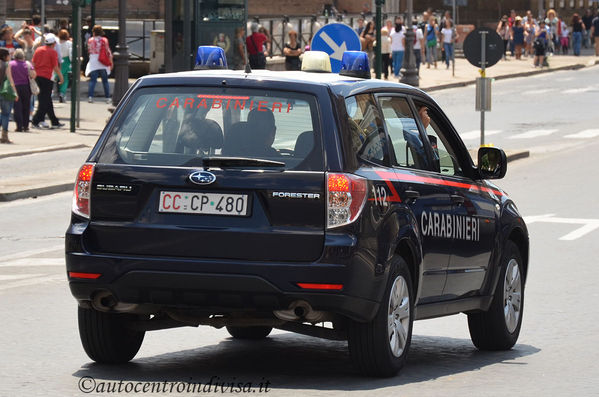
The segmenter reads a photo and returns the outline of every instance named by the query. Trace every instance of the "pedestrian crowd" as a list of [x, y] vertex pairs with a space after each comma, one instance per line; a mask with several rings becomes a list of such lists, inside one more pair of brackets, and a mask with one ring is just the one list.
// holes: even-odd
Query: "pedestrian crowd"
[[[62, 103], [66, 101], [67, 92], [72, 75], [71, 59], [72, 41], [69, 22], [65, 19], [60, 20], [55, 27], [44, 25], [39, 15], [33, 15], [31, 20], [23, 22], [16, 33], [9, 24], [0, 25], [0, 121], [2, 132], [0, 143], [11, 143], [8, 136], [9, 124], [12, 117], [16, 125], [15, 132], [28, 132], [31, 124], [34, 128], [59, 128], [64, 126], [54, 114], [53, 97]], [[496, 29], [504, 44], [504, 59], [508, 59], [508, 53], [516, 60], [531, 57], [535, 67], [548, 66], [547, 56], [561, 53], [567, 55], [571, 48], [574, 55], [579, 56], [582, 48], [594, 47], [595, 55], [599, 57], [599, 18], [590, 8], [580, 14], [576, 13], [570, 18], [561, 18], [554, 9], [550, 9], [543, 18], [534, 18], [530, 10], [520, 17], [514, 10], [501, 18]], [[413, 37], [412, 49], [417, 73], [424, 63], [428, 69], [437, 67], [440, 60], [448, 70], [455, 61], [455, 45], [460, 37], [449, 11], [440, 16], [430, 8], [409, 22], [398, 16], [393, 20], [386, 20], [381, 29], [382, 74], [386, 80], [391, 74], [396, 80], [401, 78], [406, 49], [406, 37]], [[101, 26], [95, 25], [89, 16], [86, 20], [82, 70], [88, 79], [88, 102], [93, 102], [97, 78], [101, 79], [106, 102], [111, 103], [108, 78], [114, 66], [109, 42]], [[228, 62], [232, 69], [244, 69], [247, 63], [253, 69], [266, 69], [266, 56], [271, 55], [272, 39], [267, 29], [256, 22], [249, 24], [250, 34], [246, 35], [244, 27], [236, 27], [232, 58]], [[289, 24], [283, 49], [286, 70], [301, 70], [301, 56], [310, 46], [302, 47], [302, 40]], [[355, 28], [363, 51], [367, 52], [372, 69], [378, 44], [375, 21], [360, 17]]]
[[[419, 17], [415, 17], [409, 25], [399, 16], [393, 20], [386, 20], [381, 32], [382, 75], [387, 80], [391, 73], [397, 79], [401, 78], [403, 61], [406, 49], [406, 38], [408, 29], [412, 30], [414, 39], [412, 48], [416, 67], [419, 74], [421, 64], [425, 63], [428, 69], [432, 66], [437, 69], [438, 56], [448, 69], [455, 60], [454, 45], [460, 38], [449, 11], [445, 12], [441, 19], [429, 8]], [[362, 49], [368, 54], [371, 67], [374, 66], [375, 51], [377, 47], [375, 25], [374, 21], [367, 21], [363, 18], [359, 18], [355, 30], [360, 38]]]
[[[62, 18], [55, 27], [43, 25], [40, 15], [33, 15], [30, 21], [24, 21], [15, 33], [12, 26], [6, 24], [0, 25], [0, 108], [2, 133], [0, 143], [12, 143], [8, 135], [11, 118], [16, 124], [15, 132], [30, 132], [30, 127], [52, 129], [64, 127], [54, 112], [53, 97], [62, 103], [66, 102], [66, 96], [72, 73], [71, 63], [72, 51], [72, 41], [69, 22]], [[107, 77], [112, 69], [112, 55], [109, 44], [100, 25], [93, 26], [88, 17], [88, 35], [85, 41], [86, 68], [85, 73], [88, 78], [89, 102], [93, 101], [95, 87], [98, 76], [102, 79], [106, 101], [111, 102]]]
[[534, 18], [532, 13], [529, 9], [524, 16], [517, 15], [516, 10], [511, 10], [510, 16], [504, 15], [498, 23], [496, 31], [502, 39], [504, 44], [504, 59], [507, 59], [508, 52], [517, 60], [528, 57], [532, 58], [534, 67], [548, 66], [547, 57], [552, 55], [563, 54], [568, 54], [571, 48], [574, 56], [580, 56], [582, 47], [589, 48], [594, 47], [595, 55], [599, 57], [599, 18], [590, 8], [584, 11], [582, 18], [579, 13], [574, 13], [571, 18], [561, 18], [554, 9], [549, 9], [544, 18]]

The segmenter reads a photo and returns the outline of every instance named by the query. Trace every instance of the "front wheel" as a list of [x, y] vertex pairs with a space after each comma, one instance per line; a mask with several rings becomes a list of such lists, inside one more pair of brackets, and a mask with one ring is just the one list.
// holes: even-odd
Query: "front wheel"
[[411, 276], [407, 265], [403, 258], [397, 256], [392, 259], [388, 283], [383, 300], [375, 317], [371, 322], [365, 323], [350, 321], [348, 329], [348, 344], [352, 360], [357, 367], [364, 373], [371, 376], [388, 377], [396, 375], [405, 363], [411, 342], [413, 319], [413, 295]]
[[128, 323], [135, 320], [136, 316], [129, 314], [106, 313], [98, 311], [94, 309], [87, 309], [80, 307], [78, 309], [78, 321], [80, 338], [85, 351], [92, 360], [99, 363], [115, 364], [128, 362], [136, 355], [140, 348], [146, 331], [138, 331], [128, 328]]
[[468, 314], [468, 325], [473, 344], [480, 350], [508, 350], [514, 346], [518, 338], [522, 321], [524, 298], [523, 262], [518, 248], [512, 241], [508, 241], [502, 258], [500, 278], [489, 311], [480, 313]]

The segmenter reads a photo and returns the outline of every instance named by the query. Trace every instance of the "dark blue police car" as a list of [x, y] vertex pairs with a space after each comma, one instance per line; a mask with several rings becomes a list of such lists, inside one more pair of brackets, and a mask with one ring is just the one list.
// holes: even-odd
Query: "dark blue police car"
[[312, 53], [304, 61], [304, 72], [206, 70], [143, 77], [127, 92], [79, 173], [76, 183], [71, 222], [66, 235], [66, 261], [70, 290], [78, 302], [79, 330], [84, 349], [93, 361], [116, 364], [133, 359], [147, 331], [182, 326], [224, 326], [234, 338], [260, 339], [276, 328], [329, 339], [347, 340], [352, 359], [363, 373], [391, 377], [403, 366], [410, 347], [413, 321], [465, 312], [473, 343], [482, 350], [509, 350], [517, 341], [522, 321], [524, 288], [528, 265], [528, 231], [516, 207], [505, 192], [486, 180], [504, 177], [507, 157], [499, 148], [480, 147], [476, 166], [446, 115], [426, 93], [405, 85], [351, 77], [360, 73], [360, 54], [347, 54], [343, 74], [317, 73], [330, 67], [326, 54]]

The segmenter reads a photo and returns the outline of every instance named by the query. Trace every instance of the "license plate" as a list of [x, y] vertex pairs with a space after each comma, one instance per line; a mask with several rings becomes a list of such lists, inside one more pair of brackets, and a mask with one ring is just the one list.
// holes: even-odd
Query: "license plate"
[[238, 216], [247, 216], [249, 211], [248, 208], [248, 195], [244, 194], [199, 193], [185, 192], [175, 192], [163, 191], [160, 194], [159, 207], [159, 212], [177, 213], [200, 214]]

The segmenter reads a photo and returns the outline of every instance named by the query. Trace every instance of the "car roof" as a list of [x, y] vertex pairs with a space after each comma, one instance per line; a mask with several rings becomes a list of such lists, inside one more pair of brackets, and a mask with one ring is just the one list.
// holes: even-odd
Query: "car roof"
[[388, 89], [392, 91], [402, 91], [427, 95], [422, 91], [409, 85], [376, 79], [364, 79], [341, 75], [336, 73], [327, 73], [296, 71], [284, 71], [254, 70], [250, 73], [240, 70], [215, 69], [211, 70], [197, 70], [163, 74], [148, 75], [140, 78], [140, 86], [166, 85], [170, 83], [191, 83], [195, 80], [204, 80], [217, 79], [221, 82], [224, 78], [234, 83], [239, 83], [243, 81], [266, 82], [271, 86], [281, 83], [292, 83], [307, 86], [327, 86], [335, 93], [345, 97], [358, 94], [367, 91], [383, 89]]

